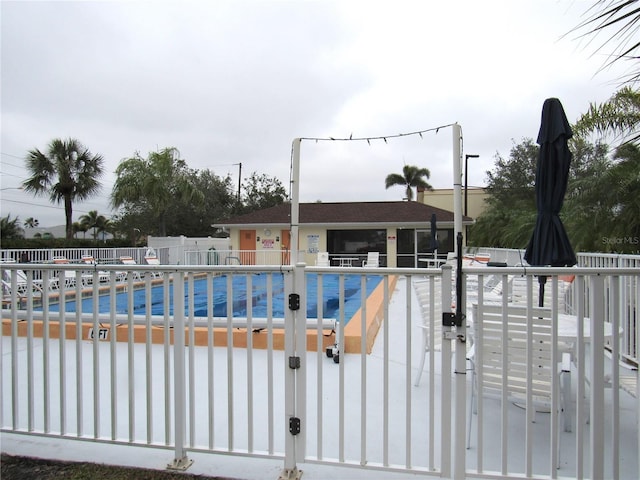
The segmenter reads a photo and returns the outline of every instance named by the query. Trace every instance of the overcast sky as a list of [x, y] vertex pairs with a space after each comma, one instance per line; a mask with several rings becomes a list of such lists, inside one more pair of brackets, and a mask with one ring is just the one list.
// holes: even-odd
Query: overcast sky
[[223, 1], [1, 2], [1, 189], [1, 216], [38, 219], [41, 226], [64, 224], [64, 209], [14, 188], [27, 178], [23, 160], [29, 149], [45, 150], [51, 139], [74, 137], [106, 159], [102, 193], [93, 200], [74, 204], [74, 221], [91, 209], [110, 217], [109, 198], [118, 162], [133, 155], [175, 146], [190, 168], [231, 176], [236, 185], [241, 162], [243, 179], [253, 171], [276, 177], [289, 189], [292, 140], [297, 137], [382, 137], [428, 129], [423, 135], [354, 142], [302, 141], [300, 197], [302, 202], [402, 200], [404, 188], [384, 189], [386, 174], [401, 172], [404, 163], [429, 168], [434, 188], [452, 188], [452, 128], [434, 129], [457, 122], [462, 126], [464, 153], [481, 155], [469, 161], [469, 186], [485, 185], [486, 171], [493, 168], [496, 153], [507, 158], [513, 143], [537, 136], [542, 105], [547, 97], [559, 97], [571, 123], [594, 102], [603, 102], [615, 92], [622, 70], [598, 71], [606, 58], [571, 32], [594, 2], [562, 0], [409, 1]]

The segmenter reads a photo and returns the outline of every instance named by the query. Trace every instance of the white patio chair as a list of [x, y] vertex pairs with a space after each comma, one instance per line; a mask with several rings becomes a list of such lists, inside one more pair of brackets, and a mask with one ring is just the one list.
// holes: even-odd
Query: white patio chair
[[317, 253], [316, 262], [316, 266], [319, 266], [326, 267], [330, 266], [329, 253], [327, 252], [319, 252]]
[[370, 267], [375, 268], [379, 267], [379, 252], [368, 252], [367, 257], [367, 259], [363, 261], [362, 266], [363, 267]]
[[[442, 336], [442, 308], [441, 279], [438, 277], [429, 277], [431, 278], [417, 279], [412, 282], [418, 302], [422, 322], [417, 326], [421, 329], [422, 337], [422, 341], [420, 351], [420, 362], [414, 383], [414, 386], [419, 386], [426, 360], [427, 354], [430, 350], [432, 345], [435, 352], [441, 350]], [[431, 298], [431, 282], [434, 282], [433, 288], [434, 294]]]
[[[506, 315], [507, 337], [502, 336], [505, 317], [502, 304], [485, 304], [480, 307], [474, 303], [473, 308], [475, 342], [469, 356], [472, 368], [472, 390], [469, 410], [467, 447], [470, 448], [472, 419], [476, 408], [476, 397], [480, 395], [501, 398], [504, 388], [510, 401], [526, 406], [527, 401], [531, 399], [533, 408], [527, 409], [527, 413], [531, 415], [530, 421], [534, 421], [536, 409], [550, 409], [552, 405], [554, 375], [559, 377], [559, 397], [556, 402], [558, 410], [564, 421], [559, 421], [558, 426], [564, 425], [565, 431], [570, 431], [571, 413], [563, 411], [572, 403], [564, 397], [570, 393], [570, 354], [566, 352], [558, 352], [559, 365], [552, 365], [553, 349], [558, 347], [552, 344], [552, 321], [550, 308], [532, 307], [530, 313], [525, 305], [508, 304]], [[506, 356], [507, 371], [502, 367]], [[527, 380], [527, 375], [531, 376], [530, 386]], [[558, 431], [558, 449], [560, 444]], [[530, 332], [527, 326], [531, 323]]]

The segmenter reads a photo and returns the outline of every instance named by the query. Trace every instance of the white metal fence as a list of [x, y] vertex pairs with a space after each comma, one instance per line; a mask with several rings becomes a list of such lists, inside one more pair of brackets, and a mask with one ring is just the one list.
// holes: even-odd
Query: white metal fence
[[[491, 267], [465, 268], [466, 297], [461, 305], [469, 324], [458, 327], [443, 325], [441, 312], [455, 307], [450, 269], [377, 269], [288, 266], [198, 266], [2, 264], [3, 278], [9, 279], [3, 290], [0, 413], [1, 431], [160, 448], [173, 448], [175, 468], [188, 467], [190, 451], [282, 458], [284, 475], [293, 475], [301, 464], [343, 465], [380, 471], [408, 472], [451, 478], [470, 476], [556, 478], [637, 478], [639, 456], [637, 373], [629, 363], [635, 359], [620, 348], [639, 335], [635, 328], [640, 272], [635, 268], [524, 269]], [[516, 301], [514, 289], [499, 289], [497, 279], [509, 286], [517, 278], [526, 285], [524, 304], [534, 304], [539, 276], [547, 276], [554, 326], [557, 330], [564, 293], [558, 276], [575, 275], [570, 287], [570, 314], [587, 319], [589, 338], [578, 328], [571, 366], [571, 432], [557, 428], [560, 412], [535, 413], [535, 423], [527, 422], [535, 410], [518, 408], [508, 397], [481, 399], [476, 412], [468, 413], [471, 380], [469, 356], [475, 333], [472, 305]], [[310, 273], [322, 276], [338, 273], [337, 318], [342, 328], [333, 331], [322, 286], [308, 292], [305, 281]], [[372, 274], [383, 278], [375, 294], [358, 293], [362, 307], [345, 328], [344, 307], [351, 293], [344, 282], [355, 275], [362, 286]], [[74, 284], [52, 291], [50, 285], [71, 271]], [[306, 320], [309, 303], [317, 304], [317, 322]], [[224, 278], [224, 300], [215, 300], [219, 287], [214, 278]], [[236, 278], [245, 290], [256, 294], [238, 299]], [[335, 342], [339, 356], [338, 364], [326, 352]], [[426, 297], [416, 295], [415, 282], [426, 284]], [[26, 294], [19, 294], [20, 271], [25, 272]], [[418, 366], [426, 354], [425, 371], [417, 385]], [[555, 359], [565, 347], [555, 334]], [[257, 313], [259, 296], [263, 296], [267, 314]], [[471, 441], [467, 449], [467, 422], [472, 416]], [[202, 299], [196, 293], [198, 280], [205, 283]], [[273, 313], [277, 302], [285, 302], [282, 315]], [[622, 337], [606, 336], [605, 323]], [[157, 314], [150, 313], [158, 303], [165, 305]], [[79, 308], [68, 302], [83, 298]], [[273, 286], [282, 279], [283, 292]], [[232, 315], [242, 307], [241, 319]], [[557, 389], [551, 405], [558, 405]], [[33, 286], [42, 278], [41, 291]], [[93, 282], [81, 281], [88, 274]], [[482, 370], [475, 377], [482, 383]], [[94, 308], [98, 296], [102, 306]]]

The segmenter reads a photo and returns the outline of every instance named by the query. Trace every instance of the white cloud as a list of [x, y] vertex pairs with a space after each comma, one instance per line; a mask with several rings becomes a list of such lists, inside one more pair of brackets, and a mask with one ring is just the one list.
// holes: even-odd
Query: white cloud
[[[92, 208], [108, 214], [108, 195], [117, 163], [137, 151], [143, 155], [158, 148], [177, 147], [191, 168], [210, 168], [217, 173], [237, 175], [237, 163], [242, 162], [243, 175], [256, 171], [278, 177], [286, 185], [289, 179], [291, 143], [294, 137], [337, 137], [390, 135], [459, 122], [463, 129], [465, 152], [481, 155], [470, 168], [469, 185], [481, 185], [497, 151], [507, 157], [513, 141], [536, 136], [542, 103], [548, 96], [560, 97], [572, 121], [594, 101], [603, 101], [614, 92], [619, 70], [594, 75], [602, 61], [570, 37], [560, 38], [578, 23], [587, 4], [554, 0], [425, 2], [419, 1], [252, 1], [200, 2], [2, 2], [2, 159], [3, 187], [26, 177], [20, 158], [31, 148], [43, 148], [55, 137], [76, 137], [107, 160], [107, 174], [102, 197], [76, 206], [79, 215]], [[302, 143], [301, 190], [302, 201], [328, 201], [401, 199], [401, 189], [384, 190], [384, 177], [406, 163], [429, 167], [434, 187], [451, 187], [451, 131], [445, 128], [436, 135], [362, 143]], [[37, 208], [32, 204], [48, 204], [19, 192], [4, 191], [1, 215], [38, 216], [42, 226], [64, 221], [63, 209]]]

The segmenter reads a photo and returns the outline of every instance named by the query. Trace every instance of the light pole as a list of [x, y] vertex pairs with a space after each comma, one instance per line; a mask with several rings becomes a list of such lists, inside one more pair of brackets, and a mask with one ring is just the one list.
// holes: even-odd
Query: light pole
[[465, 160], [464, 183], [465, 181], [464, 190], [464, 216], [467, 216], [468, 212], [468, 192], [467, 194], [468, 188], [468, 158], [479, 158], [479, 154], [465, 154]]

